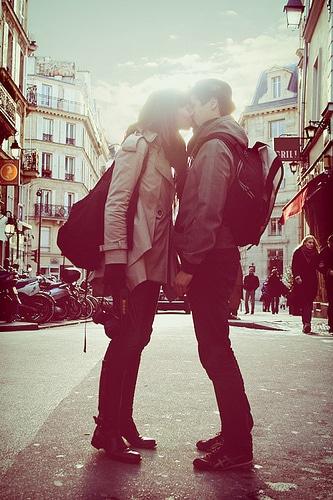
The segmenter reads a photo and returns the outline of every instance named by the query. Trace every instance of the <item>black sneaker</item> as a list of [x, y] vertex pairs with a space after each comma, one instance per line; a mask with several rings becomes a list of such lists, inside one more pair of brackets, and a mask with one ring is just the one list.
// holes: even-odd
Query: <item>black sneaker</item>
[[201, 451], [210, 451], [214, 445], [218, 444], [222, 444], [223, 440], [222, 431], [218, 432], [215, 437], [205, 440], [199, 440], [196, 444], [197, 449]]
[[223, 445], [215, 445], [210, 453], [205, 456], [201, 458], [196, 458], [193, 462], [193, 464], [196, 469], [210, 471], [225, 471], [230, 469], [237, 468], [252, 464], [253, 457], [252, 456], [252, 452], [245, 452], [236, 455], [231, 453], [224, 449]]

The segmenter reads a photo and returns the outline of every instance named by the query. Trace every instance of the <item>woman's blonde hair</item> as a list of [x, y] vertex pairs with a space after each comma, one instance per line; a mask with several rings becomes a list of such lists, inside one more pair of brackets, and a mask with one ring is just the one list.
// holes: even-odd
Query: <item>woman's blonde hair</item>
[[316, 239], [313, 235], [310, 234], [310, 235], [305, 236], [302, 241], [300, 245], [301, 246], [303, 246], [307, 241], [312, 239], [314, 242], [316, 250], [318, 251], [319, 247], [318, 243]]

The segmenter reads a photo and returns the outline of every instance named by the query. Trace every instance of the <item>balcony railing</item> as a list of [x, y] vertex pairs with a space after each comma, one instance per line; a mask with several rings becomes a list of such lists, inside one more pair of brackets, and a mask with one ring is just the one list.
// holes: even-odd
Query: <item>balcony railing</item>
[[68, 181], [74, 181], [74, 174], [72, 173], [66, 173], [65, 176], [65, 180]]
[[60, 111], [70, 112], [83, 115], [87, 115], [88, 111], [87, 107], [84, 103], [72, 101], [61, 98], [55, 97], [51, 97], [50, 95], [42, 94], [37, 93], [37, 89], [36, 86], [30, 86], [27, 90], [27, 99], [30, 104], [59, 110]]
[[16, 105], [14, 100], [0, 82], [0, 111], [7, 119], [11, 124], [11, 125], [15, 127], [15, 123]]
[[40, 213], [42, 218], [57, 219], [67, 219], [69, 215], [71, 207], [66, 207], [62, 205], [41, 204], [37, 203], [35, 205], [35, 217], [39, 219]]
[[43, 170], [42, 168], [42, 177], [45, 178], [52, 178], [52, 171], [49, 169], [44, 168]]
[[28, 170], [38, 170], [38, 151], [35, 149], [23, 149], [22, 152], [22, 162], [23, 170], [27, 171]]
[[27, 88], [27, 101], [31, 104], [37, 106], [37, 86], [35, 85], [29, 85]]

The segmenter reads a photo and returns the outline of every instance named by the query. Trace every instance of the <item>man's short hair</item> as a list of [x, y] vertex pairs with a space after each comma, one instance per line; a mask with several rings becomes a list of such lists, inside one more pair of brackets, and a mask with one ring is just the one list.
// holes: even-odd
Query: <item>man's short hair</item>
[[204, 79], [197, 82], [192, 88], [191, 93], [203, 104], [207, 103], [212, 97], [217, 99], [220, 112], [221, 116], [229, 115], [235, 111], [236, 107], [232, 99], [232, 90], [229, 84], [223, 81], [216, 79]]

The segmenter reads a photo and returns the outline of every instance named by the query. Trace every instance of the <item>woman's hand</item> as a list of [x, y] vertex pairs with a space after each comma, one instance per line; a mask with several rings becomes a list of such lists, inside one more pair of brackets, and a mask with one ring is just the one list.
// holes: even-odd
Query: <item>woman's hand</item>
[[187, 293], [191, 281], [193, 277], [193, 275], [185, 273], [185, 272], [181, 270], [177, 275], [174, 281], [174, 288], [177, 294], [177, 296]]

